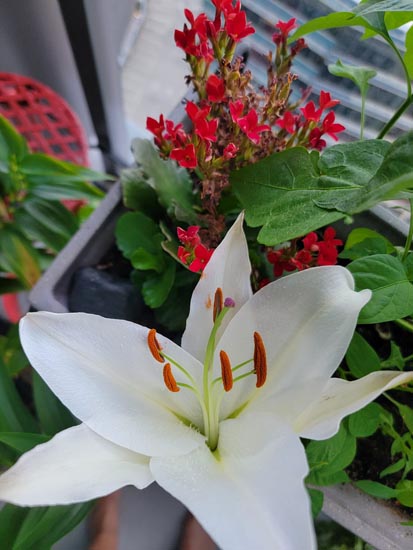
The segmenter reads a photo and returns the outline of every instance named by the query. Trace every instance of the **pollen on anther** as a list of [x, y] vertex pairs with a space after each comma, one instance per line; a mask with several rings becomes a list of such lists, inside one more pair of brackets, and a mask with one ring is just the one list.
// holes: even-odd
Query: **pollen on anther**
[[266, 351], [263, 340], [261, 336], [258, 332], [254, 332], [254, 368], [257, 378], [256, 383], [256, 387], [258, 388], [262, 387], [265, 383], [267, 375], [267, 362]]
[[172, 373], [171, 365], [170, 363], [166, 363], [163, 368], [163, 374], [164, 382], [169, 391], [174, 392], [179, 392], [180, 390]]
[[222, 289], [218, 287], [216, 290], [214, 298], [213, 311], [213, 319], [214, 323], [217, 317], [221, 312], [223, 308], [224, 301], [223, 297], [223, 293]]
[[223, 350], [221, 350], [220, 353], [221, 370], [223, 386], [225, 391], [227, 392], [231, 390], [233, 386], [233, 375], [230, 360], [227, 353]]
[[155, 360], [161, 363], [165, 363], [165, 360], [161, 354], [161, 349], [162, 349], [156, 337], [156, 329], [150, 329], [148, 333], [147, 340], [148, 346], [151, 353]]

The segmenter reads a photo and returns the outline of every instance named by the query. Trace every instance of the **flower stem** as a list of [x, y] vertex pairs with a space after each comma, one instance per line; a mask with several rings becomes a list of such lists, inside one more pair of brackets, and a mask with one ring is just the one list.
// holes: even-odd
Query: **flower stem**
[[413, 218], [412, 214], [413, 210], [413, 199], [409, 199], [410, 209], [410, 213], [409, 230], [405, 245], [404, 252], [402, 258], [403, 262], [406, 258], [410, 249], [413, 237]]
[[394, 320], [393, 322], [403, 328], [407, 331], [413, 333], [413, 324], [409, 322], [404, 319], [396, 319], [398, 320]]

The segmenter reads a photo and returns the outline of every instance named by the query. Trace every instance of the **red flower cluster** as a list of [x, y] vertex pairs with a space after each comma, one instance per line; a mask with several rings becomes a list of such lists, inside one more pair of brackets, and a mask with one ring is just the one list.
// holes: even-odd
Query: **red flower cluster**
[[178, 257], [182, 263], [186, 265], [190, 271], [195, 272], [202, 271], [206, 266], [209, 260], [212, 255], [213, 251], [206, 248], [201, 242], [201, 240], [198, 234], [200, 227], [198, 226], [189, 226], [187, 230], [177, 227], [177, 236], [183, 246], [178, 246]]
[[259, 134], [265, 131], [271, 131], [271, 127], [267, 125], [258, 125], [258, 116], [255, 109], [251, 109], [245, 116], [241, 116], [243, 112], [244, 108], [242, 101], [237, 101], [229, 104], [229, 107], [233, 122], [237, 124], [240, 128], [254, 144], [258, 145], [260, 141], [260, 136]]
[[321, 90], [319, 100], [319, 107], [318, 109], [313, 101], [308, 102], [305, 106], [300, 109], [302, 115], [293, 115], [290, 111], [286, 111], [283, 117], [277, 120], [277, 125], [290, 134], [294, 134], [299, 129], [304, 128], [309, 131], [308, 138], [308, 145], [315, 149], [320, 150], [326, 146], [326, 142], [322, 137], [325, 133], [333, 139], [337, 141], [338, 139], [336, 134], [345, 130], [344, 126], [335, 122], [335, 114], [331, 111], [327, 114], [322, 122], [320, 122], [324, 111], [339, 104], [339, 100], [332, 99], [330, 93]]
[[288, 36], [291, 31], [297, 27], [295, 18], [293, 18], [288, 21], [284, 22], [280, 20], [275, 26], [276, 30], [272, 37], [273, 42], [278, 45], [282, 44], [286, 44]]
[[300, 271], [314, 266], [335, 265], [337, 261], [338, 252], [337, 247], [343, 244], [341, 240], [335, 238], [336, 233], [333, 227], [329, 227], [324, 231], [323, 240], [319, 241], [316, 233], [312, 232], [302, 239], [302, 248], [298, 250], [296, 240], [291, 246], [277, 250], [272, 250], [267, 253], [267, 259], [273, 266], [274, 276], [278, 277], [282, 275], [284, 271], [291, 272], [297, 269]]

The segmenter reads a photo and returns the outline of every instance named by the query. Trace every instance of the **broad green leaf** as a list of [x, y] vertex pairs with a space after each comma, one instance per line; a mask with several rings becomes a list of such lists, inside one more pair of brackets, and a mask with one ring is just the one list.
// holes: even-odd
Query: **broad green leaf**
[[199, 275], [177, 266], [177, 271], [174, 284], [164, 304], [155, 310], [155, 314], [156, 320], [170, 331], [175, 332], [184, 331], [186, 320], [189, 314], [190, 299], [195, 286], [199, 279]]
[[411, 281], [413, 281], [413, 252], [411, 251], [410, 251], [407, 256], [405, 260], [403, 260], [403, 264], [407, 275], [407, 278]]
[[123, 200], [126, 207], [130, 209], [145, 212], [145, 214], [154, 219], [158, 219], [161, 214], [161, 209], [155, 189], [148, 183], [142, 170], [138, 168], [123, 170], [121, 174], [121, 180]]
[[380, 415], [383, 408], [378, 404], [373, 402], [369, 404], [362, 409], [352, 414], [348, 418], [348, 424], [350, 433], [356, 437], [368, 437], [374, 434], [381, 424]]
[[159, 253], [155, 254], [149, 252], [144, 248], [138, 248], [132, 252], [129, 259], [132, 265], [135, 269], [144, 270], [155, 270], [158, 274], [162, 272], [165, 266], [165, 260]]
[[357, 228], [351, 231], [346, 241], [344, 250], [350, 249], [368, 239], [378, 239], [382, 240], [385, 245], [385, 252], [390, 254], [394, 252], [395, 248], [389, 240], [384, 237], [379, 233], [371, 229], [360, 227], [362, 228]]
[[370, 344], [357, 332], [355, 332], [352, 339], [345, 358], [350, 371], [356, 378], [360, 378], [370, 373], [377, 371], [381, 369], [381, 365], [379, 356]]
[[143, 249], [153, 256], [157, 257], [160, 264], [166, 256], [162, 250], [161, 243], [165, 239], [158, 226], [152, 219], [140, 212], [128, 212], [120, 217], [117, 223], [115, 234], [118, 247], [127, 258], [131, 258], [135, 251]]
[[54, 435], [59, 432], [76, 424], [76, 421], [70, 412], [53, 393], [37, 373], [33, 370], [33, 393], [35, 409], [41, 425], [42, 432], [50, 436]]
[[323, 506], [324, 496], [323, 492], [312, 488], [308, 488], [307, 490], [309, 494], [311, 501], [311, 509], [313, 518], [316, 518], [321, 511]]
[[132, 150], [138, 165], [147, 177], [148, 184], [156, 191], [159, 202], [171, 218], [191, 224], [195, 224], [198, 219], [194, 211], [195, 199], [192, 188], [192, 182], [187, 170], [177, 165], [174, 161], [161, 159], [158, 152], [149, 140], [145, 140], [138, 138], [132, 142]]
[[14, 550], [14, 543], [21, 527], [30, 509], [16, 506], [7, 503], [0, 511], [0, 540], [3, 547], [8, 550]]
[[3, 165], [8, 171], [10, 158], [12, 157], [17, 161], [19, 161], [29, 153], [26, 141], [17, 131], [13, 125], [4, 117], [0, 115], [0, 165], [4, 163]]
[[334, 75], [337, 76], [350, 79], [357, 85], [361, 93], [364, 98], [368, 90], [369, 80], [374, 77], [378, 73], [376, 71], [368, 68], [349, 65], [343, 64], [339, 58], [335, 64], [329, 64], [328, 67], [329, 72]]
[[409, 75], [412, 80], [413, 76], [413, 25], [407, 32], [405, 42], [406, 50], [404, 56], [404, 63], [407, 68]]
[[400, 370], [403, 370], [406, 362], [404, 359], [399, 346], [392, 340], [390, 341], [391, 348], [389, 357], [385, 360], [381, 361], [381, 368], [392, 368], [396, 367]]
[[153, 309], [162, 306], [167, 298], [171, 290], [175, 280], [176, 264], [172, 259], [168, 259], [167, 261], [165, 270], [160, 274], [156, 274], [148, 273], [142, 287], [142, 295], [146, 305]]
[[399, 482], [396, 487], [397, 493], [398, 491], [397, 497], [398, 501], [403, 505], [409, 507], [413, 507], [413, 481], [405, 479]]
[[397, 498], [398, 491], [389, 487], [378, 482], [373, 481], [369, 480], [361, 480], [354, 483], [360, 489], [366, 493], [374, 497], [384, 499]]
[[41, 276], [41, 272], [37, 252], [28, 240], [22, 235], [9, 226], [4, 226], [0, 232], [0, 265], [9, 272], [14, 274], [27, 289], [31, 288]]
[[46, 247], [51, 249], [56, 252], [60, 251], [67, 243], [79, 227], [76, 216], [66, 208], [58, 201], [48, 201], [40, 199], [32, 199], [24, 202], [21, 207], [16, 211], [15, 218], [16, 222], [28, 238], [33, 241], [37, 240], [43, 243]]
[[320, 485], [335, 482], [334, 478], [337, 473], [342, 479], [344, 473], [341, 471], [352, 462], [356, 453], [356, 439], [347, 430], [342, 422], [339, 432], [330, 439], [322, 441], [310, 441], [306, 448], [307, 457], [310, 468], [310, 473], [306, 480], [310, 484]]
[[383, 0], [379, 1], [375, 0], [368, 0], [360, 4], [353, 9], [353, 12], [359, 16], [377, 12], [396, 11], [409, 11], [413, 9], [413, 4], [412, 0]]
[[[385, 22], [387, 30], [391, 30], [396, 29], [400, 27], [413, 20], [413, 11], [392, 12], [388, 11], [385, 14]], [[412, 5], [413, 7], [413, 2]]]
[[0, 410], [0, 432], [38, 432], [38, 427], [36, 422], [25, 405], [16, 389], [14, 384], [7, 371], [2, 359], [0, 357], [0, 401], [1, 405]]
[[[365, 203], [369, 202], [368, 207], [373, 202], [365, 191], [383, 162], [390, 145], [382, 140], [367, 140], [329, 147], [321, 156], [316, 152], [310, 153], [301, 147], [293, 148], [272, 155], [258, 162], [231, 173], [230, 179], [235, 193], [246, 211], [246, 223], [253, 227], [263, 226], [258, 236], [259, 243], [270, 245], [274, 245], [303, 235], [364, 208]], [[410, 161], [413, 171], [413, 157]], [[374, 189], [374, 194], [379, 195], [378, 191]]]
[[356, 17], [354, 13], [350, 12], [336, 12], [328, 15], [312, 19], [300, 26], [290, 38], [289, 37], [288, 43], [295, 42], [298, 38], [317, 31], [348, 26], [365, 26], [364, 20], [360, 17]]
[[[22, 173], [30, 177], [34, 177], [39, 176], [43, 178], [54, 178], [56, 182], [60, 179], [82, 182], [87, 181], [98, 181], [113, 180], [114, 178], [107, 174], [91, 170], [91, 169], [55, 158], [42, 153], [35, 153], [26, 156], [19, 166]], [[95, 189], [96, 194], [101, 195], [100, 191]]]
[[355, 280], [357, 290], [372, 289], [372, 298], [362, 309], [359, 316], [359, 323], [366, 324], [385, 322], [405, 317], [413, 313], [413, 286], [408, 280], [402, 263], [398, 258], [385, 254], [379, 254], [356, 260], [347, 266], [353, 275]]
[[0, 432], [0, 442], [4, 443], [15, 450], [19, 453], [24, 453], [28, 451], [37, 445], [46, 442], [51, 438], [46, 435], [35, 433], [13, 432]]
[[411, 435], [412, 434], [413, 436], [413, 409], [409, 406], [402, 404], [399, 403], [397, 406], [401, 417], [402, 417], [404, 423], [408, 429]]

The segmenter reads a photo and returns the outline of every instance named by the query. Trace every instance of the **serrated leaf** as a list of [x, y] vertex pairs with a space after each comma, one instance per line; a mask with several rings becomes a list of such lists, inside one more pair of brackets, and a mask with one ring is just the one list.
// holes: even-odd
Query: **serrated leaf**
[[356, 378], [360, 378], [366, 375], [381, 369], [380, 358], [372, 346], [357, 332], [355, 332], [352, 339], [346, 354], [346, 362], [350, 371]]
[[359, 323], [368, 324], [384, 322], [402, 318], [413, 313], [413, 286], [408, 280], [402, 263], [398, 258], [385, 254], [379, 254], [356, 260], [347, 266], [354, 277], [357, 290], [372, 289], [372, 298], [362, 309], [359, 316]]
[[374, 497], [384, 499], [397, 498], [398, 491], [378, 482], [373, 481], [369, 480], [361, 480], [354, 483], [360, 489], [366, 493]]
[[127, 208], [144, 212], [151, 218], [156, 219], [160, 217], [162, 209], [161, 209], [155, 189], [149, 185], [142, 170], [138, 167], [133, 169], [123, 170], [121, 174], [121, 178], [122, 194], [124, 203]]
[[148, 179], [148, 183], [156, 191], [159, 202], [171, 218], [191, 224], [196, 224], [198, 219], [194, 211], [195, 199], [193, 192], [191, 179], [187, 170], [177, 165], [174, 161], [161, 159], [158, 152], [149, 140], [137, 138], [132, 142], [132, 150], [136, 161]]
[[375, 433], [380, 425], [380, 416], [382, 407], [376, 403], [370, 403], [362, 409], [352, 414], [348, 418], [348, 424], [350, 433], [356, 437], [369, 437]]

